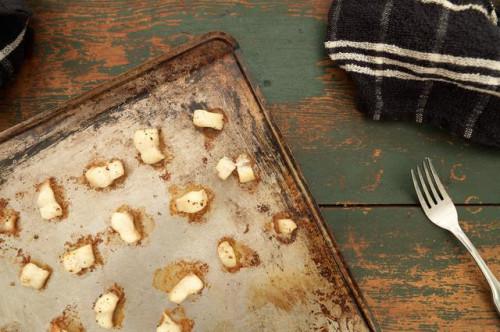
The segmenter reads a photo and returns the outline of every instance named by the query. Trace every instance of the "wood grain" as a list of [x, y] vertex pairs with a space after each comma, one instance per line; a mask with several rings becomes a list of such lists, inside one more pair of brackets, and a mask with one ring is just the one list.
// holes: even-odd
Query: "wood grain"
[[[419, 208], [390, 208], [336, 209], [323, 209], [323, 213], [340, 246], [341, 251], [382, 329], [388, 331], [500, 331], [500, 320], [491, 301], [490, 289], [479, 269], [467, 251], [446, 231], [440, 229], [427, 220]], [[461, 219], [461, 225], [496, 275], [500, 275], [500, 247], [497, 242], [500, 237], [500, 207], [485, 207], [483, 208], [460, 208], [458, 212]]]
[[500, 202], [497, 187], [489, 184], [491, 180], [497, 181], [500, 156], [497, 149], [487, 148], [471, 144], [437, 129], [411, 123], [391, 122], [377, 122], [366, 119], [362, 113], [355, 111], [354, 88], [350, 80], [342, 70], [333, 68], [328, 61], [320, 62], [325, 68], [321, 79], [328, 83], [322, 95], [303, 99], [298, 102], [271, 104], [270, 108], [277, 122], [301, 167], [317, 201], [321, 204], [414, 204], [416, 199], [409, 175], [410, 169], [415, 167], [426, 157], [432, 158], [439, 174], [454, 201], [461, 204], [496, 204]]
[[[330, 1], [318, 0], [223, 0], [214, 2], [205, 0], [85, 1], [28, 0], [35, 13], [32, 23], [35, 32], [33, 50], [16, 79], [6, 88], [0, 91], [0, 130], [7, 128], [40, 112], [57, 107], [66, 101], [204, 32], [222, 30], [231, 34], [238, 40], [249, 71], [262, 92], [272, 113], [306, 178], [317, 201], [325, 206], [351, 204], [414, 204], [415, 200], [407, 172], [426, 156], [432, 157], [451, 195], [457, 203], [476, 204], [470, 209], [482, 209], [481, 204], [500, 204], [497, 187], [500, 156], [496, 150], [475, 146], [435, 129], [409, 124], [371, 122], [356, 110], [354, 100], [355, 88], [345, 73], [335, 68], [326, 57], [322, 44], [326, 31], [326, 17]], [[467, 271], [474, 266], [469, 262], [453, 265], [459, 272], [456, 278], [457, 296], [445, 296], [435, 277], [431, 288], [436, 291], [435, 300], [454, 309], [453, 314], [436, 312], [421, 295], [401, 290], [397, 293], [386, 292], [394, 279], [402, 283], [408, 275], [404, 262], [395, 261], [380, 274], [363, 275], [357, 267], [372, 259], [369, 251], [362, 248], [376, 248], [377, 239], [355, 245], [372, 219], [367, 217], [370, 221], [353, 223], [352, 228], [340, 227], [334, 222], [329, 224], [339, 239], [356, 238], [352, 248], [346, 247], [349, 264], [355, 268], [355, 276], [362, 282], [384, 330], [400, 330], [405, 328], [468, 330], [473, 316], [477, 315], [488, 326], [494, 323], [489, 299], [481, 293]], [[388, 230], [377, 235], [379, 242], [418, 242], [423, 237], [432, 237], [437, 230], [427, 227], [416, 233], [408, 232], [400, 239]], [[485, 239], [499, 237], [498, 225], [490, 219], [484, 218], [485, 225], [474, 239], [478, 247], [487, 246], [498, 255], [498, 246]], [[387, 228], [402, 227], [399, 218], [391, 217], [387, 210], [374, 208], [368, 215], [387, 224]], [[441, 257], [439, 251], [432, 250], [419, 261], [429, 274], [437, 274], [435, 261]], [[467, 307], [459, 295], [477, 294], [474, 305]], [[385, 247], [390, 258], [397, 254], [391, 247]], [[409, 303], [415, 303], [418, 310], [410, 314]], [[400, 317], [407, 312], [410, 316], [409, 323]], [[381, 263], [373, 265], [374, 270], [381, 267]], [[328, 212], [328, 218], [337, 219]]]

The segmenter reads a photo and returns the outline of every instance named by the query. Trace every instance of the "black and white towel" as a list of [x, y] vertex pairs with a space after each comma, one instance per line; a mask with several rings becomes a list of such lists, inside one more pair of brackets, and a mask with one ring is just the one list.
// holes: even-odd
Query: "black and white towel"
[[25, 42], [28, 24], [31, 13], [25, 4], [22, 0], [0, 0], [0, 87], [4, 85], [14, 74], [23, 61], [25, 53]]
[[500, 147], [500, 30], [494, 6], [487, 0], [334, 0], [329, 15], [328, 37], [325, 45], [331, 59], [350, 74], [357, 86], [357, 97], [359, 108], [375, 120], [410, 120], [419, 123], [430, 123], [448, 130], [455, 134], [479, 143]]

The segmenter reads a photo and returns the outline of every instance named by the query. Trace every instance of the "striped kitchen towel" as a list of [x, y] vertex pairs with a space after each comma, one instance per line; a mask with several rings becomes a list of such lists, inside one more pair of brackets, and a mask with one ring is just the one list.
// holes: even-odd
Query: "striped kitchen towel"
[[0, 0], [0, 87], [4, 85], [13, 75], [24, 59], [25, 51], [25, 42], [28, 23], [31, 13], [25, 4], [23, 0]]
[[419, 123], [431, 123], [467, 139], [484, 144], [500, 147], [500, 29], [494, 6], [487, 0], [334, 0], [329, 15], [328, 35], [325, 45], [331, 59], [350, 74], [357, 87], [357, 99], [360, 110], [375, 120], [410, 120]]

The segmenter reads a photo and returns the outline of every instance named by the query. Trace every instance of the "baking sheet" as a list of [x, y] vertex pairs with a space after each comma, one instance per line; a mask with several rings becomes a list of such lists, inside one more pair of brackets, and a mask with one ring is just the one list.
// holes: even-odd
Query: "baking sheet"
[[[122, 331], [154, 330], [164, 310], [175, 308], [164, 293], [152, 287], [154, 271], [179, 260], [200, 261], [209, 265], [202, 294], [182, 303], [187, 317], [194, 321], [194, 331], [365, 331], [372, 324], [360, 296], [340, 260], [300, 176], [242, 69], [234, 41], [225, 35], [211, 34], [182, 47], [177, 51], [153, 61], [56, 111], [31, 120], [0, 135], [0, 198], [8, 200], [9, 207], [19, 211], [21, 231], [18, 237], [0, 236], [0, 328], [22, 331], [42, 331], [70, 305], [87, 331], [99, 331], [92, 308], [96, 298], [114, 283], [123, 286], [126, 298]], [[106, 239], [111, 213], [124, 204], [141, 211], [155, 225], [147, 238], [140, 246], [128, 246]], [[186, 218], [169, 213], [172, 186], [182, 187], [194, 182], [210, 189], [216, 195], [202, 223], [189, 223]], [[74, 276], [63, 270], [59, 258], [66, 242], [73, 242], [85, 234], [101, 239], [98, 248], [104, 263], [93, 271], [80, 276]], [[172, 160], [163, 169], [156, 169], [140, 163], [131, 139], [135, 129], [159, 127]], [[125, 163], [127, 174], [125, 181], [112, 190], [96, 191], [82, 184], [80, 179], [85, 166], [94, 161], [118, 158]], [[59, 222], [42, 221], [36, 207], [35, 185], [52, 176], [63, 187], [68, 206], [68, 217]], [[224, 271], [217, 256], [217, 243], [223, 236], [229, 236], [255, 250], [261, 264], [232, 273]], [[259, 177], [258, 185], [241, 186], [234, 177], [222, 182], [213, 169], [222, 156], [235, 156], [243, 152], [248, 153], [254, 161]], [[27, 255], [50, 266], [53, 272], [45, 290], [39, 291], [22, 287], [18, 280], [22, 257]], [[191, 120], [193, 109], [221, 108], [228, 119], [223, 131], [215, 137], [208, 137], [194, 128]], [[281, 212], [290, 213], [299, 225], [296, 240], [290, 244], [283, 244], [266, 229], [273, 216]]]

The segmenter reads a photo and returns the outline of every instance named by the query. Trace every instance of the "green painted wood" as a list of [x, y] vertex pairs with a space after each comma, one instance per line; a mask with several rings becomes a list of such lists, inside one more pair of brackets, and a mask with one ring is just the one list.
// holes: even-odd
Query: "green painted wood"
[[[472, 258], [462, 246], [446, 231], [439, 228], [426, 219], [419, 208], [411, 208], [390, 207], [386, 208], [345, 209], [339, 208], [322, 209], [323, 214], [340, 247], [342, 254], [383, 330], [392, 331], [500, 331], [500, 318], [492, 305], [488, 286]], [[496, 275], [500, 276], [500, 207], [470, 207], [459, 209], [461, 225]]]
[[41, 111], [56, 107], [66, 100], [92, 88], [189, 39], [193, 35], [215, 30], [223, 30], [235, 36], [240, 44], [250, 72], [261, 89], [277, 122], [296, 157], [318, 202], [322, 204], [349, 203], [414, 203], [414, 198], [408, 179], [408, 170], [427, 155], [436, 159], [439, 170], [444, 176], [453, 197], [457, 202], [500, 203], [500, 195], [497, 188], [500, 154], [495, 150], [473, 146], [439, 131], [408, 124], [377, 123], [364, 119], [354, 108], [351, 82], [326, 59], [322, 44], [325, 33], [328, 3], [324, 1], [223, 1], [212, 3], [201, 1], [113, 1], [30, 1], [35, 14], [32, 24], [36, 31], [34, 52], [14, 84], [0, 93], [0, 109], [5, 112], [0, 121], [0, 128], [6, 128]]
[[321, 204], [408, 204], [417, 203], [410, 175], [410, 169], [416, 167], [427, 157], [431, 157], [438, 172], [450, 195], [456, 203], [469, 204], [500, 203], [500, 154], [498, 149], [487, 148], [469, 144], [461, 139], [451, 137], [446, 133], [432, 128], [406, 123], [381, 123], [365, 119], [351, 108], [341, 110], [334, 96], [321, 109], [317, 107], [310, 111], [306, 110], [302, 113], [294, 113], [295, 107], [279, 109], [284, 113], [274, 112], [280, 128], [284, 128], [285, 137], [306, 178], [317, 201]]

